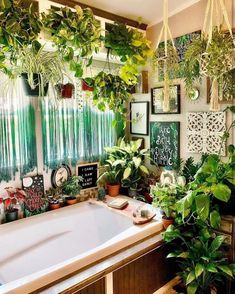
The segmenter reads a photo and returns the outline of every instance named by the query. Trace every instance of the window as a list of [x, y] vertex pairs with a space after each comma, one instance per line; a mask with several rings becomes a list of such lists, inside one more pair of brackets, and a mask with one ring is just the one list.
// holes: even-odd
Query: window
[[[37, 165], [35, 126], [35, 115], [34, 108], [30, 98], [24, 96], [22, 89], [21, 81], [17, 80], [14, 86], [8, 84], [10, 81], [4, 81], [0, 86], [1, 89], [0, 106], [0, 181], [8, 181], [14, 178], [15, 174], [19, 172], [21, 177], [28, 172], [33, 170]], [[7, 86], [8, 91], [5, 91]]]

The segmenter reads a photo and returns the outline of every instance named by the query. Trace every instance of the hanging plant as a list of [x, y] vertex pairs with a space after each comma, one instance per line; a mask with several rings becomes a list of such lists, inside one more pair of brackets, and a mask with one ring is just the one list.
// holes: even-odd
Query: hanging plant
[[16, 71], [17, 75], [21, 75], [26, 83], [25, 84], [26, 93], [30, 96], [45, 96], [47, 92], [49, 83], [54, 86], [63, 79], [64, 67], [63, 63], [60, 57], [57, 52], [47, 52], [43, 50], [44, 48], [40, 46], [40, 44], [35, 41], [35, 42], [31, 48], [27, 47], [22, 48], [19, 52]]
[[144, 66], [147, 62], [148, 58], [152, 55], [152, 51], [150, 47], [151, 42], [144, 36], [144, 34], [137, 29], [129, 28], [124, 24], [119, 23], [115, 23], [110, 26], [105, 36], [105, 47], [108, 48], [108, 54], [112, 54], [120, 57], [120, 61], [125, 63], [121, 68], [119, 74], [120, 76], [127, 84], [132, 85], [136, 84], [140, 66]]
[[127, 109], [125, 105], [131, 98], [130, 89], [129, 85], [124, 82], [118, 75], [114, 75], [106, 73], [102, 71], [93, 78], [86, 78], [85, 81], [89, 86], [93, 87], [93, 101], [100, 111], [112, 110], [115, 113], [117, 113], [123, 117], [124, 117], [127, 112]]
[[[163, 105], [163, 112], [170, 112], [170, 88], [171, 80], [177, 77], [179, 70], [179, 60], [177, 52], [169, 26], [168, 21], [168, 0], [164, 0], [163, 11], [163, 25], [158, 38], [154, 57], [153, 61], [158, 70], [159, 74], [163, 76], [164, 83], [164, 87], [163, 94], [164, 92]], [[162, 38], [164, 38], [164, 42], [160, 43]], [[170, 39], [168, 42], [168, 35]]]
[[[38, 13], [34, 11], [32, 3], [28, 8], [24, 8], [22, 0], [2, 0], [0, 3], [0, 51], [1, 49], [0, 58], [0, 70], [9, 75], [11, 75], [11, 67], [9, 63], [15, 63], [17, 56], [18, 49], [30, 45], [33, 41], [37, 40], [39, 34], [41, 30], [42, 24]], [[10, 54], [10, 61], [8, 59], [6, 55], [7, 53]]]
[[[208, 1], [201, 38], [195, 38], [186, 52], [185, 56], [186, 88], [188, 92], [192, 89], [195, 80], [204, 76], [212, 80], [211, 93], [211, 100], [210, 110], [217, 111], [220, 109], [219, 104], [219, 99], [226, 98], [233, 88], [233, 83], [232, 78], [225, 77], [229, 72], [235, 68], [235, 41], [224, 2], [221, 0]], [[225, 32], [222, 28], [225, 24], [229, 32]], [[229, 90], [223, 98], [223, 94], [227, 89]], [[222, 18], [224, 23], [220, 23]]]
[[235, 56], [234, 41], [231, 35], [225, 32], [218, 28], [214, 28], [212, 38], [208, 46], [208, 40], [207, 36], [198, 37], [194, 39], [189, 47], [186, 52], [185, 57], [185, 69], [186, 77], [185, 79], [187, 92], [191, 91], [194, 85], [195, 81], [199, 79], [204, 76], [209, 77], [213, 81], [218, 83], [219, 89], [221, 89], [220, 94], [225, 87], [229, 89], [234, 87], [234, 83], [232, 77], [230, 77], [230, 73], [227, 77], [225, 74], [232, 70], [235, 66]]
[[75, 77], [82, 77], [83, 73], [82, 58], [90, 58], [87, 66], [91, 65], [93, 52], [98, 52], [101, 40], [101, 29], [100, 22], [96, 20], [91, 9], [87, 8], [83, 10], [80, 6], [76, 6], [76, 10], [74, 11], [67, 7], [62, 7], [58, 10], [51, 8], [47, 14], [42, 13], [42, 19], [45, 30], [51, 34], [52, 40], [63, 60], [70, 64], [70, 69], [75, 72]]

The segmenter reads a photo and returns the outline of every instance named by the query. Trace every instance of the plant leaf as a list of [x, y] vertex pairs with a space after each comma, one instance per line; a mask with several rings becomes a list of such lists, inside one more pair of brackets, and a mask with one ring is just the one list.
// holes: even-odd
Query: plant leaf
[[187, 293], [190, 294], [195, 294], [197, 290], [198, 287], [196, 283], [195, 282], [193, 283], [188, 286], [187, 287]]
[[195, 200], [196, 206], [196, 210], [198, 215], [202, 221], [205, 221], [207, 218], [209, 214], [209, 208], [210, 200], [208, 195], [204, 194], [200, 194], [196, 196]]
[[202, 274], [204, 270], [204, 266], [202, 265], [203, 264], [197, 263], [195, 269], [195, 273], [197, 279], [201, 274]]
[[212, 228], [217, 229], [220, 227], [221, 219], [220, 215], [218, 211], [215, 210], [211, 212], [210, 215], [210, 223], [212, 227]]
[[188, 275], [186, 281], [186, 285], [190, 284], [191, 282], [195, 280], [196, 277], [194, 271], [191, 271]]
[[141, 165], [140, 168], [140, 170], [144, 173], [148, 175], [149, 173], [148, 169], [143, 165]]
[[211, 189], [214, 196], [215, 197], [220, 200], [224, 202], [228, 202], [228, 199], [229, 201], [231, 195], [231, 191], [229, 187], [226, 185], [220, 183], [215, 185], [214, 186], [213, 184]]
[[129, 167], [127, 167], [124, 172], [123, 175], [123, 180], [127, 179], [130, 175], [131, 173], [131, 168]]
[[220, 247], [226, 238], [226, 236], [219, 235], [221, 236], [217, 236], [212, 242], [210, 247], [210, 251], [213, 252], [217, 251]]
[[218, 264], [217, 268], [218, 268], [225, 273], [231, 277], [233, 277], [233, 272], [232, 271], [228, 266], [224, 265], [220, 265], [220, 267]]

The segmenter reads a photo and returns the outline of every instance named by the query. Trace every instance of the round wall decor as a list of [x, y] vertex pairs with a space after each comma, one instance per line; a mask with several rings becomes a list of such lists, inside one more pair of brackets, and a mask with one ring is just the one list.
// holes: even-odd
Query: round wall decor
[[71, 170], [69, 166], [65, 164], [62, 164], [62, 165], [52, 171], [51, 180], [52, 186], [55, 188], [60, 187], [64, 181], [66, 181], [70, 176], [71, 178]]

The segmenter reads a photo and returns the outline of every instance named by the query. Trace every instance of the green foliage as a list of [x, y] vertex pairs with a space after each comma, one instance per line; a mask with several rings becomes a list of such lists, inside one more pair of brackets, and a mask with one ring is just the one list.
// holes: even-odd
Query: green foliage
[[168, 255], [168, 258], [177, 258], [181, 269], [180, 275], [183, 277], [183, 280], [187, 286], [188, 293], [196, 293], [200, 294], [211, 293], [212, 287], [216, 288], [219, 284], [224, 282], [224, 278], [233, 278], [235, 273], [234, 264], [228, 264], [227, 260], [224, 256], [223, 250], [219, 250], [223, 244], [226, 237], [224, 236], [213, 236], [208, 229], [204, 228], [198, 231], [201, 228], [196, 228], [196, 231], [192, 232], [183, 232], [172, 225], [167, 228], [164, 234], [164, 238], [166, 242], [173, 242], [178, 249]]
[[165, 216], [169, 218], [170, 217], [175, 217], [176, 215], [176, 204], [179, 199], [183, 197], [182, 196], [185, 192], [183, 187], [173, 186], [161, 186], [160, 184], [156, 184], [156, 185], [151, 187], [150, 193], [153, 199], [153, 206], [158, 207], [163, 211]]
[[38, 73], [39, 77], [39, 82], [40, 96], [44, 95], [44, 87], [47, 83], [51, 83], [52, 86], [56, 85], [58, 82], [62, 81], [63, 77], [64, 70], [64, 66], [57, 52], [48, 52], [43, 50], [44, 48], [39, 46], [41, 45], [36, 41], [31, 48], [27, 47], [21, 48], [19, 52], [15, 74], [17, 76], [23, 73], [27, 73], [28, 77], [28, 83], [33, 90], [37, 85], [34, 80], [33, 75]]
[[119, 75], [124, 80], [127, 85], [133, 85], [137, 83], [137, 79], [139, 72], [139, 67], [145, 65], [148, 59], [152, 54], [150, 47], [150, 41], [147, 40], [143, 33], [133, 28], [129, 28], [124, 24], [115, 23], [114, 25], [110, 25], [105, 37], [105, 45], [108, 49], [110, 53], [119, 56], [121, 61], [125, 64], [121, 67]]
[[29, 8], [24, 8], [23, 1], [19, 0], [2, 0], [0, 3], [0, 62], [0, 70], [7, 74], [11, 77], [11, 66], [6, 58], [6, 53], [10, 54], [10, 62], [14, 64], [17, 58], [17, 54], [18, 50], [24, 46], [30, 45], [33, 41], [37, 40], [39, 34], [42, 26], [38, 13], [33, 10], [33, 6], [31, 4]]
[[106, 147], [105, 150], [109, 156], [112, 161], [122, 169], [121, 178], [121, 183], [123, 187], [137, 189], [139, 183], [144, 175], [148, 175], [149, 172], [145, 165], [143, 161], [145, 156], [148, 156], [146, 149], [139, 150], [142, 142], [142, 140], [140, 139], [136, 141], [130, 141], [130, 143], [125, 143], [123, 139], [118, 146]]
[[103, 71], [96, 75], [93, 79], [91, 78], [86, 78], [85, 80], [88, 85], [93, 87], [93, 101], [100, 111], [112, 110], [115, 113], [119, 113], [123, 118], [127, 112], [125, 104], [131, 100], [130, 90], [129, 86], [118, 76], [106, 73]]
[[102, 183], [104, 182], [110, 184], [116, 184], [120, 183], [123, 173], [124, 160], [118, 159], [116, 160], [111, 156], [110, 155], [106, 161], [105, 160], [106, 164], [104, 165], [105, 171], [98, 179], [97, 182]]
[[79, 176], [73, 176], [69, 178], [68, 179], [68, 180], [63, 182], [61, 186], [62, 191], [65, 195], [74, 196], [75, 196], [80, 193], [81, 188], [82, 188], [80, 184], [83, 180], [83, 178]]
[[[49, 32], [54, 43], [62, 57], [64, 61], [69, 62], [70, 64], [70, 69], [75, 72], [75, 77], [81, 77], [83, 73], [81, 59], [78, 63], [78, 58], [91, 58], [93, 52], [98, 52], [99, 48], [101, 44], [101, 31], [100, 22], [95, 18], [91, 9], [89, 8], [82, 9], [80, 6], [76, 6], [76, 10], [74, 11], [67, 7], [62, 7], [58, 10], [53, 9], [53, 8], [49, 10], [48, 14], [43, 13], [42, 16], [43, 23], [45, 30]], [[89, 63], [91, 63], [91, 59]]]
[[204, 35], [195, 37], [192, 42], [189, 46], [185, 54], [185, 77], [186, 89], [188, 93], [192, 91], [194, 84], [194, 82], [204, 76], [208, 77], [213, 80], [217, 80], [221, 91], [224, 87], [224, 85], [231, 90], [234, 87], [232, 78], [230, 76], [224, 75], [233, 69], [235, 65], [233, 56], [234, 54], [234, 41], [230, 34], [225, 32], [220, 28], [214, 28], [212, 36], [212, 40], [208, 43], [208, 37]]

